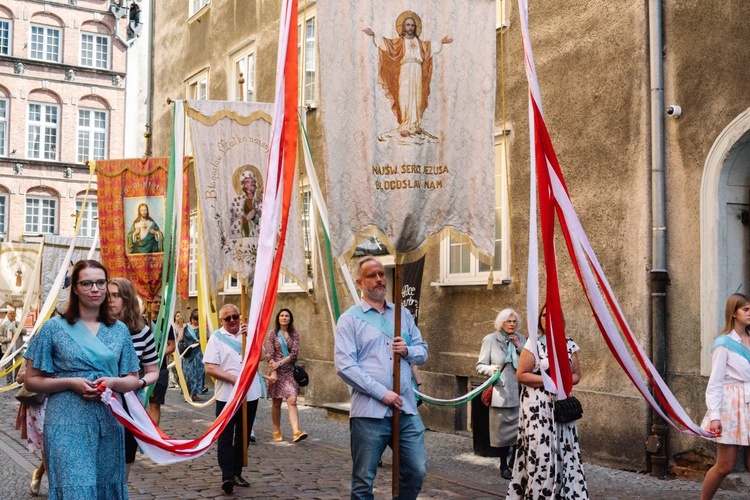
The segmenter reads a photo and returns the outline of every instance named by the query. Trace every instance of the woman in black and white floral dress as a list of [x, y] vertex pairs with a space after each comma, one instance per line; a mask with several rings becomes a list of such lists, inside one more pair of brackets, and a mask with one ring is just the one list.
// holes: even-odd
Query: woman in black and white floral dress
[[[546, 347], [546, 307], [543, 307], [539, 317], [539, 335], [537, 343], [539, 362], [535, 358], [529, 340], [521, 354], [517, 371], [517, 379], [523, 386], [520, 403], [520, 414], [517, 447], [512, 479], [508, 491], [507, 499], [537, 499], [541, 498], [588, 499], [588, 493], [581, 458], [576, 422], [555, 423], [554, 406], [555, 396], [544, 390], [541, 369], [547, 370], [549, 366]], [[579, 347], [572, 339], [567, 338], [568, 357], [571, 363], [573, 384], [577, 384], [581, 378], [577, 354]]]

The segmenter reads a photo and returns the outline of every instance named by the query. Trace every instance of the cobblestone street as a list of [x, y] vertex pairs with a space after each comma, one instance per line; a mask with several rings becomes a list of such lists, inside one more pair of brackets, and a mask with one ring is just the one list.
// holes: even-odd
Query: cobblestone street
[[[349, 494], [349, 476], [351, 464], [348, 449], [348, 426], [344, 423], [326, 418], [326, 410], [300, 405], [301, 428], [310, 434], [309, 439], [294, 445], [289, 438], [280, 443], [271, 442], [270, 403], [261, 401], [255, 431], [259, 441], [249, 448], [249, 467], [243, 475], [251, 484], [250, 488], [235, 488], [234, 498], [286, 498], [323, 499], [346, 498]], [[500, 478], [497, 460], [473, 455], [471, 438], [434, 432], [427, 432], [428, 473], [420, 498], [430, 499], [463, 498], [504, 498], [508, 482]], [[231, 498], [220, 490], [220, 475], [214, 445], [205, 455], [197, 459], [169, 466], [156, 464], [139, 454], [130, 474], [130, 498], [138, 500], [157, 499]], [[632, 499], [637, 498], [686, 500], [699, 497], [700, 483], [678, 479], [660, 480], [645, 475], [586, 464], [587, 481], [592, 498]], [[4, 394], [0, 414], [0, 475], [0, 497], [10, 499], [33, 498], [28, 489], [30, 475], [39, 462], [39, 456], [28, 452], [13, 428], [18, 405], [11, 394]], [[202, 433], [213, 420], [214, 408], [196, 409], [182, 400], [177, 390], [169, 389], [167, 403], [162, 409], [162, 427], [170, 437], [181, 438], [194, 437]], [[390, 455], [387, 451], [376, 481], [376, 498], [390, 498]], [[715, 498], [747, 498], [747, 494], [723, 489]], [[282, 410], [282, 430], [289, 434], [285, 406]], [[47, 483], [45, 475], [41, 494], [46, 495]]]

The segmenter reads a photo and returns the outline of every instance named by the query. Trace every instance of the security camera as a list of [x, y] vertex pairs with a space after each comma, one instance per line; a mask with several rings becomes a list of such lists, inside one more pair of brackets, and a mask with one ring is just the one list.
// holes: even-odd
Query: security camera
[[666, 111], [667, 115], [673, 118], [677, 118], [681, 116], [682, 112], [682, 108], [681, 107], [677, 105], [672, 105], [674, 106], [669, 106]]

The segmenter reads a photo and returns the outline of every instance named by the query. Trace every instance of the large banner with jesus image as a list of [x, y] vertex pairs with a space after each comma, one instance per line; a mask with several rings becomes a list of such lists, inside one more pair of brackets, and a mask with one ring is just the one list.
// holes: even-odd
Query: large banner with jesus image
[[[330, 231], [333, 253], [338, 256], [352, 248], [358, 235], [373, 234], [399, 254], [411, 254], [407, 261], [418, 257], [429, 239], [449, 227], [454, 237], [467, 241], [480, 257], [494, 255], [494, 171], [495, 51], [495, 0], [413, 0], [318, 0], [318, 12], [320, 49], [321, 97], [320, 111], [323, 127]], [[346, 41], [347, 50], [341, 50], [342, 39]]]
[[[197, 191], [202, 220], [202, 244], [205, 249], [210, 290], [217, 293], [228, 276], [235, 275], [247, 286], [253, 286], [257, 256], [263, 194], [267, 172], [273, 104], [229, 101], [189, 101], [186, 107], [194, 155]], [[299, 193], [295, 193], [292, 198], [286, 244], [282, 262], [282, 272], [307, 291], [307, 279], [301, 223]]]
[[[137, 292], [145, 301], [150, 302], [160, 291], [162, 284], [164, 242], [167, 214], [169, 210], [181, 211], [181, 239], [179, 243], [180, 265], [177, 275], [177, 289], [183, 299], [187, 300], [188, 292], [189, 233], [189, 216], [188, 189], [184, 190], [182, 200], [170, 200], [166, 199], [169, 167], [169, 157], [140, 159], [98, 160], [95, 164], [98, 188], [98, 205], [101, 259], [108, 269], [110, 277], [125, 277], [132, 282]], [[186, 187], [189, 160], [185, 159], [178, 175], [182, 175]]]

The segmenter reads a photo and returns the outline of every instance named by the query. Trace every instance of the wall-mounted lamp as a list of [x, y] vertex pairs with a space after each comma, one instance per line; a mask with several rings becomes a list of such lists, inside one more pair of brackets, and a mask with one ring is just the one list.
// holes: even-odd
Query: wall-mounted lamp
[[22, 175], [23, 171], [23, 165], [20, 163], [15, 163], [13, 167], [13, 173], [16, 175]]

